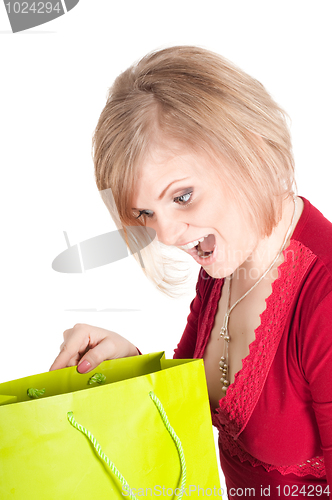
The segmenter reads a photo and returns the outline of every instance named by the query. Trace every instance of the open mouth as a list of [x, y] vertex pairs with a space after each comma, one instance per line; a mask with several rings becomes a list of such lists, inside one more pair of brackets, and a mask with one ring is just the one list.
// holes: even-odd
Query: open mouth
[[189, 254], [198, 262], [201, 264], [205, 259], [207, 260], [212, 257], [213, 254], [216, 246], [216, 242], [215, 237], [213, 234], [209, 234], [208, 236], [204, 238], [204, 240], [200, 242], [194, 247], [188, 250]]
[[198, 256], [202, 258], [206, 258], [210, 256], [213, 252], [215, 247], [215, 236], [212, 234], [210, 234], [206, 237], [205, 237], [203, 241], [198, 243], [199, 244], [195, 247], [197, 251]]

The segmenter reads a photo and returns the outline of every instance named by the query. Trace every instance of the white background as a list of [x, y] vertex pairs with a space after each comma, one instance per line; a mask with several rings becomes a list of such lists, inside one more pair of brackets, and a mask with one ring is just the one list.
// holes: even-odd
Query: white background
[[[4, 6], [0, 3], [0, 52], [1, 56], [0, 107], [1, 298], [0, 336], [1, 344], [0, 382], [48, 370], [62, 341], [62, 332], [80, 321], [114, 330], [127, 337], [145, 352], [164, 350], [171, 356], [184, 328], [193, 295], [198, 268], [194, 262], [190, 293], [175, 301], [157, 292], [145, 278], [133, 257], [79, 275], [56, 273], [51, 266], [53, 259], [67, 247], [62, 231], [67, 231], [70, 243], [74, 244], [113, 229], [113, 224], [95, 186], [91, 153], [91, 137], [104, 103], [107, 90], [117, 75], [137, 59], [154, 49], [176, 44], [196, 44], [220, 53], [262, 82], [292, 119], [292, 131], [299, 194], [305, 196], [328, 218], [332, 221], [331, 184], [331, 93], [332, 83], [331, 60], [332, 45], [331, 24], [332, 9], [330, 0], [320, 0], [314, 3], [304, 0], [215, 0], [200, 2], [192, 0], [144, 1], [81, 0], [69, 13], [45, 25], [12, 35]], [[114, 309], [109, 312], [84, 312], [79, 309]], [[115, 309], [137, 309], [126, 312]]]

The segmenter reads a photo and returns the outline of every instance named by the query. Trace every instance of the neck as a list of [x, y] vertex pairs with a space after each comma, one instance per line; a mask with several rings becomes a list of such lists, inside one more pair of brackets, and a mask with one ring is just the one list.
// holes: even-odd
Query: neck
[[[293, 197], [288, 197], [283, 203], [281, 219], [273, 231], [270, 236], [264, 238], [259, 241], [254, 250], [247, 260], [235, 271], [234, 278], [241, 278], [245, 277], [245, 280], [249, 285], [256, 281], [267, 269], [278, 254], [285, 240], [285, 238], [293, 220], [292, 229], [287, 239], [285, 249], [289, 245], [291, 236], [303, 210], [303, 201], [299, 198], [297, 198], [297, 208], [295, 216], [293, 221], [294, 211], [294, 202]], [[282, 254], [274, 266], [274, 270], [282, 261]]]

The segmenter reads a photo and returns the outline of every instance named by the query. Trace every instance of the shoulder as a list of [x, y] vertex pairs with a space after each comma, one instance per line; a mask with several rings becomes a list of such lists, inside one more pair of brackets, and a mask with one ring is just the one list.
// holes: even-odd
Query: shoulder
[[309, 250], [316, 257], [316, 266], [322, 266], [323, 270], [332, 278], [332, 223], [316, 208], [307, 200], [302, 197], [304, 204], [303, 212], [291, 239], [297, 241]]
[[[332, 223], [316, 208], [308, 200], [304, 199], [304, 208], [301, 217], [294, 231], [292, 238], [292, 244], [296, 251], [295, 255], [296, 261], [291, 258], [289, 272], [295, 267], [291, 282], [296, 282], [295, 305], [295, 312], [298, 316], [298, 323], [305, 338], [309, 341], [309, 326], [315, 323], [317, 315], [326, 326], [331, 330], [332, 304]], [[324, 325], [320, 324], [321, 330]]]

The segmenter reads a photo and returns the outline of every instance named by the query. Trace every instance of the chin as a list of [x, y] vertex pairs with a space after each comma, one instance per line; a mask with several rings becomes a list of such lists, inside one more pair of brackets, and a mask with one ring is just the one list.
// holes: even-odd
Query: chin
[[214, 265], [208, 266], [202, 266], [206, 273], [213, 278], [218, 279], [222, 279], [227, 277], [231, 275], [237, 269], [233, 267], [224, 268], [226, 267], [222, 264], [219, 264], [219, 266], [216, 262]]

